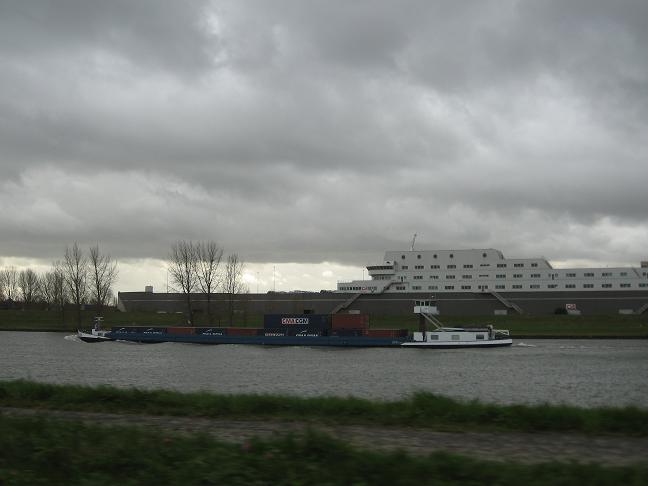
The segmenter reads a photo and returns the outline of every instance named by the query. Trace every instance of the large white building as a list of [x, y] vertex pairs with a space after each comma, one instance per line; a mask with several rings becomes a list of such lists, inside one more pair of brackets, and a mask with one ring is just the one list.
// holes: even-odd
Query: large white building
[[505, 259], [501, 251], [494, 249], [472, 249], [468, 250], [430, 250], [386, 251], [383, 264], [366, 266], [371, 279], [337, 283], [337, 292], [381, 293], [386, 292], [476, 292], [593, 291], [648, 290], [648, 262], [641, 262], [641, 267], [585, 268], [556, 269], [544, 258]]

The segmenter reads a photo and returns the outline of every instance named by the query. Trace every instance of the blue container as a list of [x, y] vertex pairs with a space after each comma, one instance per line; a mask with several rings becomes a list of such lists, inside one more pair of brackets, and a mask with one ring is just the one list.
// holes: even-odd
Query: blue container
[[331, 324], [331, 316], [327, 314], [266, 314], [264, 317], [264, 328], [278, 328], [286, 326], [307, 326], [311, 329], [318, 329], [320, 330], [329, 329]]
[[227, 329], [225, 328], [213, 327], [207, 327], [203, 328], [195, 328], [195, 334], [200, 335], [205, 335], [222, 336], [227, 335]]

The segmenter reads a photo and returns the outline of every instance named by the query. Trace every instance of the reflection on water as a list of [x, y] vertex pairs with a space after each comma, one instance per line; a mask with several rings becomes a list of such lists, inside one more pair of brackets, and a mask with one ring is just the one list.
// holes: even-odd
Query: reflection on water
[[0, 380], [23, 378], [52, 383], [107, 384], [123, 387], [164, 388], [185, 391], [207, 390], [223, 393], [285, 393], [305, 396], [330, 395], [391, 399], [401, 398], [419, 389], [459, 398], [505, 403], [567, 403], [587, 406], [632, 404], [648, 407], [648, 388], [644, 385], [648, 372], [648, 340], [535, 340], [515, 343], [511, 348], [442, 350], [377, 348], [367, 349], [352, 349], [226, 345], [163, 344], [146, 345], [114, 342], [87, 344], [59, 333], [34, 333], [0, 332]]

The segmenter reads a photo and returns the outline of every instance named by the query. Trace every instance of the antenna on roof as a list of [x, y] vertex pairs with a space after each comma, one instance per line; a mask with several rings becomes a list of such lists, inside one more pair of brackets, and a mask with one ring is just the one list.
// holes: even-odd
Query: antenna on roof
[[415, 240], [416, 240], [417, 235], [416, 232], [413, 236], [412, 242], [411, 245], [411, 251], [414, 251]]

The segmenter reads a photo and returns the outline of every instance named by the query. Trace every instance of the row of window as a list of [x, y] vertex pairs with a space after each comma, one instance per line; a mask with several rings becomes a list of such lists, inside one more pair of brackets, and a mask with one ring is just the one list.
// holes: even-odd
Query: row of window
[[[487, 258], [487, 253], [482, 253], [482, 257], [485, 258]], [[422, 257], [422, 255], [421, 254], [417, 254], [417, 259], [421, 259]], [[454, 254], [452, 252], [450, 255], [449, 253], [449, 258], [454, 258]], [[433, 258], [437, 260], [438, 256], [437, 254], [433, 254]], [[402, 254], [404, 255], [401, 255], [401, 259], [406, 259], [406, 255]]]
[[[457, 275], [451, 274], [447, 274], [443, 277], [447, 280], [457, 279]], [[465, 280], [472, 279], [474, 275], [468, 274], [463, 274], [460, 278]], [[495, 279], [506, 279], [509, 277], [505, 274], [496, 274]], [[531, 274], [527, 277], [534, 279], [542, 278], [542, 274]], [[513, 274], [511, 278], [520, 279], [525, 278], [524, 274]], [[423, 280], [425, 276], [419, 275], [415, 275], [411, 278], [415, 280]], [[441, 277], [438, 275], [430, 275], [428, 279], [437, 280]], [[493, 278], [489, 275], [479, 275], [479, 278]], [[575, 278], [577, 274], [566, 274], [566, 277]], [[622, 272], [619, 274], [622, 278], [627, 276], [627, 272]], [[400, 280], [407, 280], [408, 276], [402, 276]], [[553, 281], [555, 274], [549, 274], [549, 275]], [[594, 275], [584, 274], [585, 277], [592, 277]], [[611, 273], [603, 276], [611, 276]]]
[[[455, 285], [450, 285], [440, 286], [436, 285], [429, 285], [426, 290], [455, 290]], [[513, 284], [510, 288], [514, 290], [522, 290], [525, 286], [518, 284]], [[468, 285], [462, 285], [456, 288], [463, 290], [472, 290], [474, 286]], [[621, 288], [632, 288], [632, 284], [628, 283], [622, 283], [618, 286]], [[537, 284], [532, 284], [527, 287], [533, 290], [539, 289], [542, 287]], [[576, 289], [576, 284], [567, 284], [563, 287], [566, 289]], [[506, 290], [506, 285], [495, 285], [495, 290]], [[583, 284], [582, 288], [589, 289], [594, 289], [594, 284]], [[555, 284], [551, 284], [546, 287], [548, 289], [557, 289], [559, 286]], [[481, 285], [476, 288], [479, 290], [484, 290], [489, 288], [488, 285]], [[601, 284], [601, 288], [613, 288], [612, 284]], [[637, 285], [641, 288], [648, 288], [648, 284], [644, 283]], [[422, 286], [412, 286], [412, 290], [422, 290]], [[397, 285], [396, 290], [406, 290], [406, 287]]]
[[[474, 264], [465, 264], [461, 267], [465, 269], [470, 269], [474, 268]], [[435, 264], [430, 265], [430, 269], [440, 269], [442, 265]], [[457, 268], [457, 264], [449, 264], [445, 266], [448, 269], [452, 269]], [[513, 264], [514, 268], [523, 268], [525, 265], [522, 263]], [[423, 269], [426, 267], [423, 265], [415, 265], [413, 269]], [[497, 268], [507, 268], [507, 264], [497, 264]], [[409, 265], [401, 265], [401, 270], [409, 270]], [[489, 267], [491, 264], [480, 264], [480, 267]], [[534, 267], [538, 267], [538, 263], [533, 263], [529, 266]], [[372, 269], [381, 269], [383, 268], [377, 267], [372, 267]], [[391, 267], [387, 268], [391, 270]]]
[[[351, 287], [340, 287], [339, 291], [377, 291], [377, 287], [364, 287], [355, 286]], [[440, 286], [436, 285], [429, 285], [426, 290], [455, 290], [455, 285], [450, 285]], [[521, 290], [525, 287], [520, 284], [513, 284], [509, 289], [516, 290]], [[536, 290], [542, 287], [538, 284], [529, 284], [528, 289]], [[473, 290], [473, 285], [461, 285], [460, 290]], [[632, 284], [628, 283], [620, 283], [619, 288], [632, 288]], [[506, 290], [506, 285], [498, 284], [493, 287], [497, 290]], [[547, 284], [546, 289], [558, 289], [560, 285], [554, 284]], [[581, 285], [583, 289], [593, 289], [595, 284], [586, 284]], [[565, 284], [564, 289], [576, 289], [576, 284]], [[609, 283], [604, 283], [599, 287], [607, 289], [614, 287]], [[490, 287], [487, 285], [478, 285], [477, 290], [485, 290]], [[648, 288], [648, 283], [639, 283], [638, 288]], [[396, 290], [407, 290], [406, 286], [400, 285], [395, 287]], [[422, 286], [413, 285], [411, 290], [423, 290]]]
[[[564, 275], [567, 278], [577, 278], [578, 274], [569, 272]], [[589, 278], [594, 278], [595, 274], [591, 272], [585, 272], [582, 277]], [[614, 273], [610, 272], [602, 272], [600, 277], [612, 277]], [[553, 279], [560, 276], [558, 273], [548, 273], [547, 278]], [[531, 278], [542, 278], [542, 274], [538, 273], [533, 273], [528, 276]], [[494, 278], [501, 279], [505, 279], [509, 277], [505, 274], [496, 274]], [[466, 274], [461, 276], [461, 278], [468, 279], [472, 279], [474, 275]], [[513, 274], [512, 278], [525, 278], [524, 274]], [[445, 276], [446, 279], [456, 279], [455, 275], [450, 274]], [[619, 277], [628, 277], [628, 272], [620, 272]], [[490, 275], [480, 274], [478, 278], [492, 278]], [[440, 275], [430, 275], [429, 279], [438, 279]], [[423, 279], [423, 276], [414, 276], [413, 279]], [[423, 267], [417, 267], [417, 269], [422, 269]], [[401, 278], [407, 279], [407, 277], [405, 276]]]

